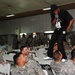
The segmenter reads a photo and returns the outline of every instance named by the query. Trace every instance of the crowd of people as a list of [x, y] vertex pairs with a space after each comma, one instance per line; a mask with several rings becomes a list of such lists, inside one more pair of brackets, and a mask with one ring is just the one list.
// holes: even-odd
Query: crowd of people
[[27, 45], [29, 47], [34, 47], [32, 46], [36, 47], [34, 46], [47, 45], [48, 47], [48, 42], [49, 40], [46, 34], [45, 35], [37, 34], [37, 35], [33, 37], [33, 36], [32, 32], [29, 36], [27, 36], [24, 34], [22, 35], [22, 39], [21, 37], [19, 41], [17, 35], [14, 37], [13, 42], [13, 49], [17, 49], [21, 47], [22, 46]]
[[[13, 58], [15, 67], [13, 69], [11, 73], [13, 75], [19, 75], [17, 74], [22, 75], [26, 75], [24, 74], [29, 75], [45, 75], [40, 64], [35, 60], [34, 59], [33, 57], [32, 59], [32, 55], [27, 51], [29, 51], [27, 47], [28, 46], [21, 46], [20, 51], [19, 53], [15, 54]], [[56, 42], [54, 46], [53, 58], [52, 62], [50, 64], [51, 68], [55, 73], [57, 75], [74, 75], [75, 71], [75, 50], [73, 47], [73, 50], [71, 52], [71, 58], [69, 59], [63, 59], [63, 55], [62, 54], [58, 49], [58, 45]], [[53, 75], [51, 72], [50, 75]], [[48, 71], [52, 72], [50, 70], [50, 69]]]
[[[71, 49], [71, 54], [70, 52], [71, 58], [67, 59], [67, 56], [65, 50], [68, 45], [65, 45], [66, 39], [64, 42], [65, 37], [67, 33], [71, 27], [74, 21], [73, 17], [65, 10], [60, 9], [59, 7], [54, 4], [55, 5], [51, 5], [51, 20], [52, 24], [56, 26], [56, 28], [52, 36], [50, 41], [49, 42], [49, 47], [47, 52], [47, 56], [51, 57], [52, 58], [54, 59], [52, 60], [51, 64], [49, 64], [51, 69], [53, 70], [56, 75], [74, 75], [75, 73], [75, 44], [73, 44], [73, 47]], [[15, 65], [11, 72], [11, 75], [45, 75], [44, 71], [42, 69], [41, 65], [35, 60], [34, 59], [32, 56], [32, 54], [28, 52], [28, 50], [29, 52], [28, 47], [34, 47], [42, 45], [46, 46], [45, 45], [45, 44], [48, 45], [48, 40], [49, 40], [47, 36], [45, 34], [44, 36], [37, 34], [38, 35], [33, 38], [33, 34], [30, 34], [27, 38], [26, 35], [23, 34], [22, 38], [19, 41], [17, 36], [15, 36], [15, 38], [13, 40], [13, 49], [15, 49], [20, 48], [20, 52], [15, 54], [13, 58], [14, 64]], [[0, 63], [3, 64], [7, 64], [6, 60], [5, 62], [2, 56], [0, 56], [0, 61], [1, 61]], [[51, 72], [50, 69], [48, 70]], [[53, 74], [49, 74], [51, 75]]]
[[[14, 67], [11, 71], [11, 75], [45, 75], [45, 74], [40, 64], [38, 64], [40, 63], [33, 59], [35, 58], [32, 57], [32, 53], [29, 53], [28, 46], [26, 45], [20, 47], [20, 52], [15, 54], [13, 58], [14, 63]], [[63, 55], [58, 49], [58, 43], [56, 42], [53, 47], [53, 59], [51, 63], [50, 62], [51, 69], [53, 69], [56, 74], [57, 75], [74, 75], [75, 71], [75, 46], [73, 46], [73, 50], [71, 50], [71, 58], [69, 59], [65, 59], [67, 60], [63, 61]], [[1, 65], [7, 64], [7, 63], [0, 54], [0, 64], [3, 64]], [[49, 68], [48, 73], [50, 71], [51, 73], [50, 69]], [[52, 75], [54, 74], [50, 73], [50, 75]], [[65, 48], [65, 45], [64, 46]]]

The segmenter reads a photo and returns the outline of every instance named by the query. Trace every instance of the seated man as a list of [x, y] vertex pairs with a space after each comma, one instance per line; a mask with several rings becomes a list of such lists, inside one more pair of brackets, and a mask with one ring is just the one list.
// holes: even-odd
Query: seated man
[[68, 60], [62, 68], [59, 75], [75, 75], [75, 49], [71, 51], [71, 60]]
[[36, 62], [35, 64], [35, 62], [31, 60], [27, 60], [26, 56], [21, 53], [16, 53], [18, 54], [14, 55], [13, 60], [14, 58], [14, 64], [16, 65], [14, 69], [11, 71], [11, 75], [45, 75], [43, 71], [40, 66], [39, 64], [38, 66]]
[[62, 62], [62, 56], [61, 52], [57, 50], [57, 51], [54, 52], [53, 55], [54, 60], [52, 61], [50, 65], [51, 65], [51, 67], [54, 71], [56, 74], [57, 75], [59, 74], [62, 67], [62, 66], [66, 63]]
[[32, 53], [30, 56], [29, 54], [27, 46], [22, 46], [20, 47], [20, 51], [23, 55], [27, 56], [27, 59], [32, 59]]
[[[26, 45], [25, 46], [21, 46], [20, 48], [20, 52], [27, 57], [28, 60], [32, 60], [39, 65], [40, 65], [39, 62], [34, 59], [33, 58], [33, 54], [31, 52], [30, 54]], [[35, 54], [36, 54], [36, 53], [35, 52]]]

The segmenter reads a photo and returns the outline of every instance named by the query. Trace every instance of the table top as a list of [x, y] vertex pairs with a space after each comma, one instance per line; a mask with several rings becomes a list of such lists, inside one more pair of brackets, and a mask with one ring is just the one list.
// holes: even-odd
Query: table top
[[13, 61], [13, 56], [16, 54], [12, 53], [14, 54], [6, 54], [2, 57], [6, 60], [9, 61]]

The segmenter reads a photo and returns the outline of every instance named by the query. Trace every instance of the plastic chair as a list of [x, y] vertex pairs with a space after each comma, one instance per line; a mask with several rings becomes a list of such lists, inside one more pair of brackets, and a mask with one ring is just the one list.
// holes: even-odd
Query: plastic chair
[[5, 65], [0, 64], [0, 72], [4, 73], [6, 75], [10, 75], [10, 64], [9, 63], [7, 64], [3, 64]]

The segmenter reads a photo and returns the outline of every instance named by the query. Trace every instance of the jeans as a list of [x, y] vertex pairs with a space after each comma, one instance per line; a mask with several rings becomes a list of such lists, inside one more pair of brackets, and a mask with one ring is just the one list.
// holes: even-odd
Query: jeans
[[65, 51], [63, 44], [63, 40], [64, 40], [66, 34], [63, 34], [63, 31], [59, 30], [56, 29], [54, 32], [54, 34], [52, 36], [50, 41], [49, 42], [49, 48], [47, 54], [49, 57], [53, 57], [53, 48], [55, 43], [57, 42], [58, 46], [58, 50], [62, 53], [64, 59], [67, 59]]

